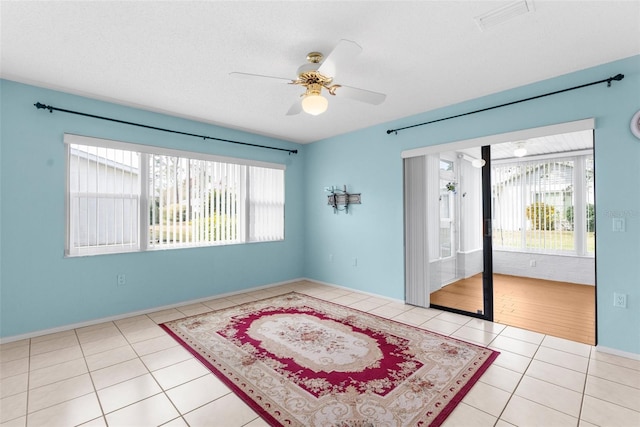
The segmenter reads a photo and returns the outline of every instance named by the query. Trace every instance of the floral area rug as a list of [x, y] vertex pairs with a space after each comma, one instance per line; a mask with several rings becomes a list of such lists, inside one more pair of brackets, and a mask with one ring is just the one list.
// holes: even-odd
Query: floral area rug
[[387, 426], [436, 426], [441, 424], [499, 353], [489, 349], [297, 293], [289, 294], [164, 323], [162, 327], [206, 366], [272, 426], [378, 427]]

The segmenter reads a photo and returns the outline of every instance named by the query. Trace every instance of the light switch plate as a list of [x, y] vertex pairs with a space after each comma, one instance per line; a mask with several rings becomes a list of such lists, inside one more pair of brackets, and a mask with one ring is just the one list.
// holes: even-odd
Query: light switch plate
[[625, 230], [625, 219], [623, 218], [613, 218], [612, 221], [612, 230], [615, 232], [624, 232]]

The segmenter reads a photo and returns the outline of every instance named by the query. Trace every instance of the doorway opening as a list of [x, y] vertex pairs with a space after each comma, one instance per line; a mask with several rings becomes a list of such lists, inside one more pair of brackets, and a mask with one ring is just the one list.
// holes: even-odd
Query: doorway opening
[[[595, 284], [595, 173], [593, 155], [593, 129], [586, 129], [503, 141], [490, 145], [490, 154], [486, 166], [479, 146], [450, 144], [426, 154], [426, 167], [427, 191], [437, 177], [437, 200], [427, 192], [426, 199], [430, 215], [425, 215], [427, 271], [426, 278], [429, 306], [445, 309], [491, 320], [496, 322], [593, 345], [596, 341]], [[489, 185], [483, 188], [484, 181], [480, 172], [485, 166], [490, 169]], [[492, 293], [491, 313], [485, 313], [487, 292]], [[490, 206], [490, 214], [483, 219], [483, 197]], [[484, 260], [488, 255], [491, 262], [489, 275]], [[428, 171], [438, 164], [438, 174]], [[482, 240], [487, 237], [487, 220], [490, 245]]]

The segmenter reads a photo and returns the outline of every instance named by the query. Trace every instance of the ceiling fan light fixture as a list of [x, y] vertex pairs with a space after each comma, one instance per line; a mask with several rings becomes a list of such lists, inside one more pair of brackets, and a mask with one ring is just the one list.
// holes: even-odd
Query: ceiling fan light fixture
[[323, 113], [327, 110], [328, 106], [328, 100], [321, 95], [322, 86], [318, 84], [310, 84], [301, 102], [303, 111], [307, 113], [315, 116], [319, 115]]
[[527, 153], [527, 149], [522, 145], [524, 144], [519, 144], [515, 150], [514, 149], [513, 155], [520, 158], [520, 157], [524, 157]]
[[478, 168], [482, 168], [486, 163], [487, 162], [483, 159], [473, 159], [471, 163], [473, 167]]
[[315, 116], [319, 115], [323, 113], [327, 110], [328, 106], [328, 100], [320, 94], [310, 94], [305, 96], [302, 101], [302, 109], [307, 113]]

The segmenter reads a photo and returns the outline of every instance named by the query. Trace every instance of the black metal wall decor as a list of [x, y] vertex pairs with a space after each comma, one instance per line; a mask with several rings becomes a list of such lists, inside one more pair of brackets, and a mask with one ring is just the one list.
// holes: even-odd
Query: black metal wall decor
[[348, 193], [347, 189], [345, 184], [342, 189], [340, 189], [334, 186], [325, 188], [325, 191], [330, 193], [327, 197], [327, 204], [333, 207], [334, 213], [338, 213], [338, 211], [343, 211], [348, 212], [349, 205], [354, 204], [361, 204], [361, 193]]

